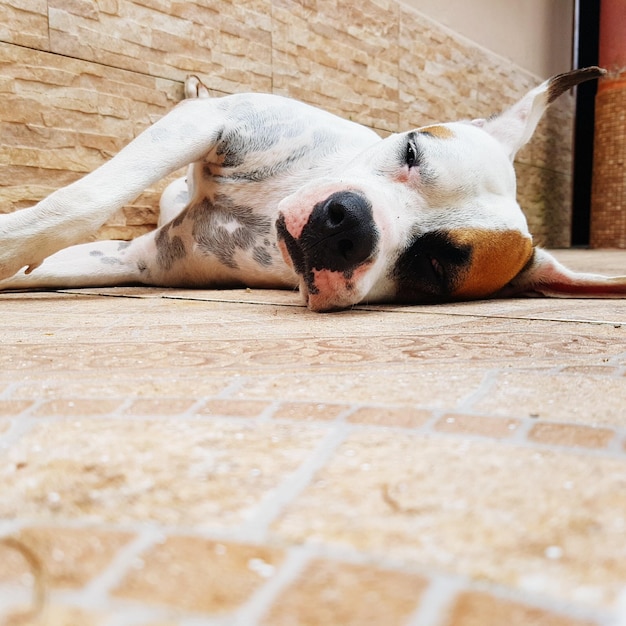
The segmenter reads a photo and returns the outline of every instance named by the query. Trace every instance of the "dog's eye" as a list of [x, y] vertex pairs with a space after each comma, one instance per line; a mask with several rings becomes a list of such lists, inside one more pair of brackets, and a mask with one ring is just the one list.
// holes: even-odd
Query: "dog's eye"
[[411, 140], [407, 144], [405, 159], [408, 166], [410, 168], [417, 166], [419, 163], [419, 155], [417, 150], [415, 146]]

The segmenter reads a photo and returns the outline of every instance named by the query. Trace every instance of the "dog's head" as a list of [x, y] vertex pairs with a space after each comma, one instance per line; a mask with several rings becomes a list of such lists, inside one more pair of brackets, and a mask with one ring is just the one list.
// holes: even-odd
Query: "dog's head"
[[277, 227], [282, 253], [300, 277], [300, 289], [310, 309], [320, 311], [340, 309], [362, 301], [373, 302], [387, 301], [416, 303], [461, 300], [535, 292], [559, 295], [577, 294], [610, 295], [616, 289], [626, 294], [625, 281], [614, 283], [569, 272], [544, 251], [534, 248], [525, 218], [517, 202], [513, 159], [519, 148], [529, 140], [547, 106], [564, 91], [581, 82], [602, 75], [600, 68], [590, 68], [556, 76], [533, 90], [509, 110], [493, 119], [435, 125], [388, 137], [358, 156], [337, 178], [321, 179], [308, 184], [280, 203]]

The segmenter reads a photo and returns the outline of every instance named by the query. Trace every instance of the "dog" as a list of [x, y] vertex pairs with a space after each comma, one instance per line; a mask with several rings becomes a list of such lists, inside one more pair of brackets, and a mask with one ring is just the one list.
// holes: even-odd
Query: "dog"
[[[544, 250], [534, 245], [523, 213], [516, 200], [515, 154], [531, 137], [545, 109], [562, 93], [582, 82], [600, 77], [605, 70], [592, 67], [561, 74], [543, 82], [505, 112], [491, 118], [429, 125], [382, 139], [370, 129], [297, 101], [276, 95], [238, 94], [213, 99], [198, 77], [189, 77], [185, 84], [186, 99], [95, 171], [50, 195], [33, 207], [0, 217], [0, 288], [10, 290], [130, 285], [202, 288], [233, 287], [300, 289], [305, 304], [313, 311], [331, 311], [367, 302], [433, 303], [526, 295], [566, 297], [625, 297], [626, 276], [612, 278], [569, 271]], [[170, 184], [162, 194], [158, 229], [131, 241], [103, 241], [81, 244], [112, 215], [146, 188], [186, 165], [187, 176]]]

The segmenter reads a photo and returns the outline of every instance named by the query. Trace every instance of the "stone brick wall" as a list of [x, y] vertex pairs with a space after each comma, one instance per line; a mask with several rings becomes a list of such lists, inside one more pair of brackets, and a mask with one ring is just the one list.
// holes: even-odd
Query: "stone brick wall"
[[[481, 117], [501, 110], [541, 79], [458, 36], [394, 0], [365, 0], [360, 3], [330, 0], [191, 0], [26, 0], [0, 5], [0, 213], [28, 206], [101, 164], [182, 97], [182, 81], [187, 74], [196, 72], [217, 95], [252, 90], [268, 91], [300, 98], [387, 134], [432, 122], [464, 117]], [[546, 117], [532, 143], [518, 155], [519, 197], [538, 242], [555, 246], [568, 246], [570, 225], [571, 142], [573, 99], [566, 94]], [[100, 237], [131, 238], [154, 227], [161, 186], [147, 191], [100, 230]]]

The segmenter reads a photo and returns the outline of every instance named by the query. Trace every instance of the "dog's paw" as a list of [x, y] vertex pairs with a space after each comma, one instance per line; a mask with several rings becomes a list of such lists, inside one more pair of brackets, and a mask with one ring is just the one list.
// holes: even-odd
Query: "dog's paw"
[[29, 273], [39, 266], [48, 255], [41, 244], [31, 240], [26, 233], [20, 233], [19, 225], [15, 223], [14, 214], [0, 215], [0, 280], [6, 280], [25, 268], [25, 272]]
[[12, 256], [10, 253], [5, 255], [5, 242], [0, 239], [0, 247], [4, 249], [0, 255], [0, 281], [8, 279], [12, 277], [25, 267], [25, 273], [30, 273], [40, 265], [43, 259], [35, 261], [35, 260], [30, 261], [20, 260], [18, 256]]
[[208, 89], [196, 75], [189, 75], [186, 79], [184, 85], [185, 99], [203, 98], [209, 98], [210, 96]]

